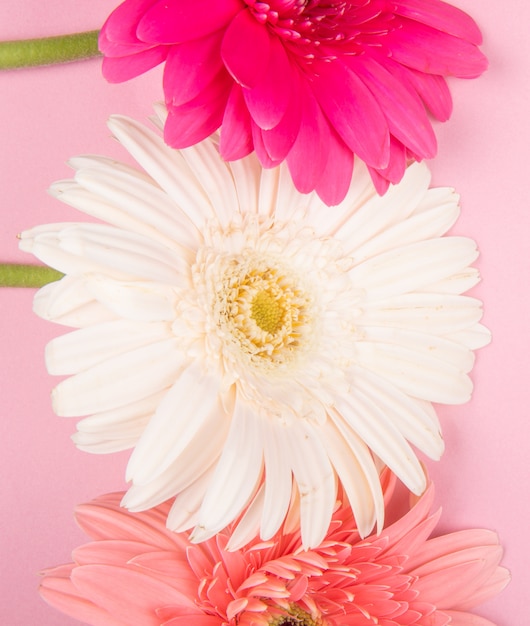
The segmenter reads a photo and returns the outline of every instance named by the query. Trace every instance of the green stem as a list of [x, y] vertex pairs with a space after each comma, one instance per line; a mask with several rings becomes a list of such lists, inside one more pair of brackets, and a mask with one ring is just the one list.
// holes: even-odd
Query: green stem
[[0, 287], [12, 287], [39, 288], [49, 283], [54, 282], [62, 278], [63, 274], [49, 267], [43, 266], [4, 263], [0, 265]]
[[98, 39], [99, 31], [95, 30], [70, 35], [15, 41], [8, 41], [0, 42], [0, 70], [5, 70], [70, 62], [100, 55], [98, 48]]

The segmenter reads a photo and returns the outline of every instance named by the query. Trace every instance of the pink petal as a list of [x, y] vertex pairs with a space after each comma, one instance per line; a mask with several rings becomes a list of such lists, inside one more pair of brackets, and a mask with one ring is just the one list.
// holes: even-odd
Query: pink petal
[[368, 170], [373, 184], [376, 191], [378, 195], [383, 196], [387, 191], [390, 185], [390, 181], [376, 169], [368, 166]]
[[330, 138], [330, 128], [314, 96], [305, 83], [301, 82], [300, 98], [302, 106], [301, 123], [297, 137], [287, 157], [287, 162], [295, 187], [302, 193], [307, 193], [313, 190], [322, 173], [328, 158]]
[[377, 170], [377, 173], [386, 181], [395, 184], [401, 180], [404, 174], [407, 164], [407, 152], [402, 143], [397, 141], [394, 137], [391, 137], [390, 144], [390, 157], [388, 167]]
[[239, 0], [224, 0], [220, 1], [202, 0], [158, 0], [150, 9], [146, 11], [138, 26], [138, 36], [142, 41], [167, 44], [179, 43], [202, 37], [225, 27], [228, 23], [245, 5]]
[[407, 66], [427, 73], [447, 76], [451, 75], [463, 78], [470, 78], [477, 77], [485, 71], [488, 65], [487, 59], [475, 45], [451, 35], [438, 31], [419, 23], [403, 19], [400, 29], [393, 30], [386, 37], [385, 43], [391, 50], [394, 60]]
[[194, 99], [182, 105], [175, 107], [168, 103], [168, 116], [164, 129], [164, 139], [169, 146], [180, 149], [194, 145], [212, 134], [221, 125], [232, 82], [226, 71], [222, 69], [212, 82]]
[[173, 605], [187, 607], [193, 607], [193, 600], [169, 585], [151, 576], [122, 567], [96, 564], [78, 567], [72, 573], [72, 581], [76, 588], [87, 598], [114, 616], [118, 616], [126, 624], [134, 624], [138, 626], [150, 626], [155, 623], [155, 612], [156, 608], [167, 605]]
[[[100, 42], [102, 36], [104, 41], [111, 41], [123, 43], [133, 43], [138, 42], [137, 31], [138, 23], [146, 11], [150, 9], [157, 0], [126, 0], [115, 9], [106, 20], [101, 29]], [[107, 55], [107, 48], [101, 47], [101, 51]]]
[[324, 112], [335, 129], [350, 149], [369, 165], [379, 169], [388, 165], [390, 136], [387, 122], [376, 100], [358, 76], [343, 64], [339, 59], [332, 63], [319, 63], [315, 69], [316, 77], [313, 84], [313, 90]]
[[467, 40], [474, 44], [479, 45], [482, 41], [482, 36], [478, 27], [472, 18], [463, 11], [454, 6], [438, 0], [396, 0], [393, 4], [393, 11], [397, 14], [422, 23], [436, 29]]
[[354, 155], [337, 134], [330, 129], [330, 139], [328, 156], [321, 176], [315, 188], [315, 190], [324, 203], [329, 206], [335, 206], [344, 200], [350, 186], [354, 163]]
[[50, 577], [45, 577], [39, 588], [39, 593], [44, 600], [53, 607], [67, 615], [84, 623], [90, 624], [93, 626], [126, 626], [126, 623], [113, 617], [104, 609], [97, 606], [79, 594], [75, 587], [70, 579], [61, 580]]
[[253, 88], [262, 77], [269, 63], [270, 39], [268, 29], [254, 18], [248, 10], [243, 10], [230, 23], [224, 34], [221, 53], [224, 62], [228, 70], [237, 82], [246, 88]]
[[263, 129], [271, 129], [278, 125], [286, 113], [291, 95], [292, 69], [283, 45], [277, 38], [271, 38], [269, 63], [267, 69], [254, 88], [242, 90], [251, 116], [256, 124]]
[[409, 83], [416, 91], [426, 106], [435, 118], [441, 121], [447, 121], [452, 113], [452, 99], [449, 88], [444, 77], [433, 74], [429, 74], [405, 67], [388, 59], [386, 62], [388, 67], [397, 78], [404, 83]]
[[284, 160], [291, 149], [298, 135], [301, 126], [302, 106], [302, 100], [300, 96], [300, 81], [298, 72], [293, 71], [292, 76], [293, 80], [291, 86], [292, 93], [288, 108], [280, 123], [272, 129], [262, 131], [262, 136], [265, 147], [272, 160]]
[[346, 63], [361, 79], [376, 98], [387, 120], [389, 129], [393, 136], [423, 158], [433, 158], [436, 153], [436, 139], [433, 130], [421, 101], [414, 90], [409, 88], [396, 78], [383, 66], [367, 55], [350, 57]]
[[165, 529], [165, 519], [167, 515], [160, 507], [155, 510], [134, 514], [120, 507], [119, 503], [123, 494], [112, 494], [120, 497], [115, 501], [110, 502], [96, 501], [76, 507], [76, 520], [81, 529], [93, 539], [98, 540], [109, 539], [144, 542], [161, 549], [174, 550], [176, 545], [177, 535], [171, 533]]
[[189, 626], [193, 623], [193, 626], [219, 626], [223, 623], [220, 617], [201, 614], [192, 614], [185, 616], [180, 616], [172, 619], [164, 623], [164, 626]]
[[137, 76], [155, 67], [166, 59], [168, 52], [168, 48], [162, 47], [155, 47], [130, 56], [118, 58], [104, 57], [102, 64], [102, 72], [105, 79], [112, 83], [117, 83], [125, 81]]
[[251, 120], [252, 138], [255, 152], [261, 164], [264, 168], [272, 168], [277, 166], [282, 162], [279, 160], [273, 160], [270, 156], [265, 145], [263, 138], [263, 130], [257, 126], [253, 120]]
[[224, 160], [236, 160], [247, 156], [253, 149], [253, 144], [251, 124], [251, 119], [243, 96], [242, 89], [237, 83], [234, 83], [231, 90], [225, 109], [220, 136], [220, 144], [219, 148], [221, 156]]
[[205, 37], [170, 47], [163, 76], [163, 85], [166, 102], [170, 102], [174, 106], [178, 106], [198, 97], [201, 93], [212, 81], [220, 71], [223, 66], [220, 56], [221, 41], [222, 37], [219, 32]]
[[450, 620], [450, 626], [496, 626], [494, 623], [487, 619], [474, 614], [472, 615], [466, 612], [455, 611], [451, 610], [444, 610], [444, 615], [447, 615]]

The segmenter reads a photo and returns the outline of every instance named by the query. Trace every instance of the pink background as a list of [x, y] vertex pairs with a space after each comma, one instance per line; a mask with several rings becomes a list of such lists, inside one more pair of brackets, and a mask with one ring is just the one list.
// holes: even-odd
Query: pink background
[[[502, 626], [525, 626], [529, 623], [528, 596], [529, 531], [527, 527], [530, 441], [528, 364], [530, 309], [530, 265], [528, 247], [530, 212], [527, 193], [530, 128], [530, 37], [530, 4], [525, 0], [456, 0], [457, 4], [474, 16], [483, 30], [490, 69], [480, 80], [451, 82], [456, 109], [450, 122], [436, 127], [439, 139], [439, 155], [431, 164], [436, 184], [455, 186], [461, 192], [463, 213], [454, 231], [477, 239], [481, 252], [479, 264], [484, 280], [473, 292], [485, 302], [485, 322], [493, 332], [493, 344], [479, 352], [473, 375], [476, 384], [473, 400], [465, 406], [440, 408], [448, 450], [440, 463], [428, 463], [444, 513], [440, 532], [478, 526], [497, 530], [506, 549], [504, 564], [512, 570], [513, 581], [505, 592], [476, 611]], [[70, 551], [85, 539], [72, 520], [72, 507], [101, 493], [124, 488], [122, 475], [128, 454], [97, 457], [78, 451], [69, 440], [75, 422], [53, 416], [48, 395], [56, 381], [44, 371], [43, 347], [61, 329], [32, 315], [32, 290], [4, 290], [0, 292], [2, 357], [0, 361], [0, 460], [1, 466], [0, 553], [0, 623], [12, 626], [65, 626], [77, 623], [48, 607], [37, 595], [39, 569], [69, 560]], [[110, 113], [125, 113], [144, 120], [150, 113], [150, 103], [161, 97], [158, 71], [125, 85], [107, 85], [100, 75], [99, 59], [66, 66], [0, 74], [0, 261], [32, 262], [17, 249], [16, 232], [35, 224], [59, 220], [77, 220], [76, 213], [45, 194], [51, 181], [70, 176], [65, 161], [72, 155], [95, 152], [123, 158], [123, 153], [110, 138], [104, 122]], [[25, 38], [98, 28], [118, 0], [20, 0], [9, 2], [0, 2], [0, 39]]]

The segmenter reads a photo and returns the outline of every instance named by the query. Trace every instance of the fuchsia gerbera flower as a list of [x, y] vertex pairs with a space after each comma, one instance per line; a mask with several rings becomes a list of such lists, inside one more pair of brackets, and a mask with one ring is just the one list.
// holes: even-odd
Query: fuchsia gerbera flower
[[434, 492], [432, 488], [398, 521], [384, 529], [381, 535], [361, 540], [357, 531], [351, 509], [338, 503], [328, 532], [322, 544], [310, 551], [303, 551], [299, 532], [286, 527], [268, 542], [255, 541], [244, 549], [230, 553], [226, 548], [230, 535], [229, 529], [199, 545], [192, 545], [185, 534], [170, 533], [164, 525], [168, 505], [164, 504], [146, 512], [134, 514], [120, 508], [121, 493], [104, 496], [77, 508], [77, 521], [93, 541], [73, 551], [73, 563], [46, 571], [40, 591], [45, 600], [68, 615], [94, 626], [268, 626], [467, 626], [492, 626], [491, 622], [469, 612], [475, 606], [502, 590], [510, 578], [506, 569], [499, 567], [502, 551], [495, 533], [485, 530], [465, 530], [428, 540], [440, 515], [430, 513]]
[[297, 189], [303, 193], [315, 190], [327, 204], [337, 204], [345, 197], [351, 177], [354, 154], [367, 164], [380, 194], [403, 177], [407, 161], [434, 157], [437, 143], [426, 110], [439, 120], [448, 120], [453, 105], [443, 76], [476, 77], [484, 71], [488, 63], [477, 47], [482, 37], [474, 21], [462, 11], [439, 0], [273, 0], [267, 3], [254, 0], [126, 0], [111, 15], [101, 30], [100, 49], [104, 54], [103, 73], [112, 83], [127, 80], [165, 61], [164, 90], [169, 113], [164, 138], [171, 147], [184, 148], [199, 142], [221, 126], [221, 156], [226, 160], [236, 160], [255, 150], [262, 165], [269, 168], [286, 160]]

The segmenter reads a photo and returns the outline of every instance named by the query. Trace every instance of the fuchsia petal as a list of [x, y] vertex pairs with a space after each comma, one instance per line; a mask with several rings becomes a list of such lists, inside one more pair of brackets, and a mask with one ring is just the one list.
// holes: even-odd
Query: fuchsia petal
[[231, 22], [224, 34], [221, 52], [222, 59], [235, 81], [246, 88], [253, 88], [262, 77], [269, 64], [270, 45], [270, 37], [267, 29], [254, 18], [247, 9], [239, 13]]
[[282, 44], [276, 39], [271, 39], [269, 62], [266, 70], [254, 88], [242, 90], [251, 116], [257, 125], [263, 129], [271, 129], [278, 125], [286, 113], [291, 95], [291, 76], [292, 72], [289, 60]]
[[127, 63], [123, 63], [123, 58], [104, 57], [102, 64], [102, 72], [107, 81], [113, 83], [118, 83], [128, 80], [145, 72], [160, 64], [166, 59], [168, 52], [168, 48], [158, 47], [154, 47], [127, 57]]
[[386, 45], [391, 49], [394, 60], [414, 69], [427, 73], [464, 78], [473, 78], [479, 76], [487, 69], [488, 63], [486, 58], [475, 45], [451, 35], [433, 29], [411, 20], [402, 19], [401, 29], [397, 29], [387, 34]]
[[389, 134], [388, 125], [379, 105], [364, 83], [340, 59], [332, 64], [320, 63], [316, 71], [317, 75], [313, 85], [313, 90], [324, 112], [333, 126], [349, 148], [369, 165], [379, 169], [388, 165], [389, 153]]
[[321, 175], [315, 189], [321, 199], [329, 206], [333, 206], [337, 205], [344, 200], [350, 186], [354, 163], [353, 153], [347, 147], [334, 131], [330, 128], [329, 139], [330, 139], [328, 157]]
[[396, 14], [406, 17], [436, 29], [469, 41], [474, 44], [478, 45], [482, 43], [482, 36], [480, 31], [474, 20], [467, 14], [456, 7], [439, 0], [395, 0], [393, 3], [393, 9]]
[[146, 11], [150, 9], [158, 0], [126, 0], [114, 10], [101, 28], [100, 42], [100, 49], [104, 54], [108, 54], [106, 46], [101, 44], [107, 41], [113, 41], [121, 43], [135, 43], [139, 42], [137, 31], [138, 23]]
[[233, 160], [237, 160], [246, 156], [253, 150], [253, 144], [251, 123], [251, 119], [243, 97], [242, 88], [237, 84], [233, 84], [224, 113], [220, 135], [220, 144], [219, 148], [222, 158], [228, 161]]
[[411, 88], [414, 89], [434, 117], [440, 121], [447, 121], [452, 113], [452, 98], [446, 82], [442, 77], [434, 74], [428, 74], [411, 68], [407, 68], [389, 59], [385, 59], [385, 63], [387, 67], [398, 79], [405, 84], [410, 84]]
[[221, 124], [231, 87], [231, 83], [226, 70], [222, 69], [210, 84], [194, 99], [182, 105], [174, 107], [169, 103], [168, 108], [168, 116], [164, 130], [164, 139], [169, 146], [181, 149], [195, 144], [201, 141], [218, 129]]
[[151, 8], [146, 11], [138, 26], [138, 37], [143, 41], [170, 44], [179, 43], [202, 37], [223, 28], [244, 6], [240, 0], [224, 0], [220, 1], [202, 0], [158, 0]]
[[251, 121], [252, 139], [256, 155], [261, 164], [265, 168], [272, 168], [279, 165], [281, 161], [272, 159], [268, 152], [263, 139], [263, 131], [252, 119]]
[[301, 126], [302, 110], [302, 106], [303, 100], [300, 95], [300, 81], [298, 71], [293, 71], [292, 76], [291, 91], [292, 95], [286, 112], [279, 124], [270, 130], [262, 130], [262, 136], [264, 145], [272, 160], [276, 160], [283, 161], [286, 157], [291, 149], [298, 135]]
[[345, 62], [361, 79], [376, 98], [387, 120], [389, 129], [392, 135], [423, 158], [432, 158], [436, 153], [436, 139], [422, 102], [418, 96], [404, 85], [380, 64], [365, 54], [363, 57], [352, 57]]
[[166, 102], [174, 106], [178, 106], [200, 96], [201, 92], [207, 88], [223, 67], [220, 54], [222, 35], [218, 32], [200, 39], [189, 41], [169, 48], [169, 52], [163, 77], [163, 85]]
[[288, 166], [296, 188], [303, 193], [308, 193], [314, 189], [315, 183], [321, 176], [329, 155], [329, 126], [315, 97], [306, 85], [302, 82], [300, 99], [302, 104], [301, 123], [297, 137], [287, 157]]

